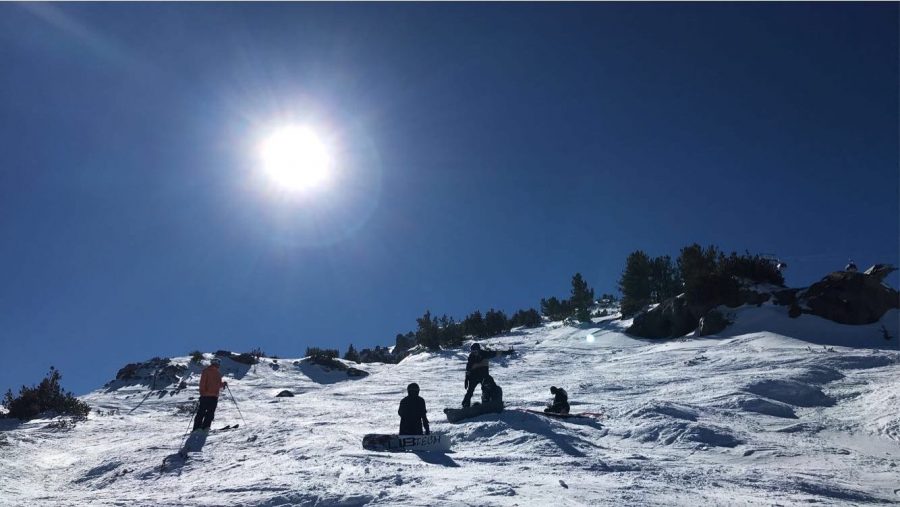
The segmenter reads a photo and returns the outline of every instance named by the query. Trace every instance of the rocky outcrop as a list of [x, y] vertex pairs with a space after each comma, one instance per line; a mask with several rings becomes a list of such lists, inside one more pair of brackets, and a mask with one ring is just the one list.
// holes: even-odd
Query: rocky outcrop
[[368, 375], [368, 372], [355, 368], [351, 367], [336, 359], [322, 355], [314, 355], [300, 361], [301, 365], [304, 362], [321, 366], [327, 371], [332, 370], [341, 371], [346, 373], [348, 377], [364, 377]]
[[224, 350], [220, 350], [215, 353], [215, 357], [224, 358], [228, 358], [235, 362], [247, 365], [256, 365], [259, 361], [258, 356], [250, 353], [240, 353], [240, 354]]
[[668, 299], [657, 306], [636, 316], [632, 324], [627, 331], [631, 335], [647, 338], [662, 338], [682, 336], [696, 329], [699, 319], [689, 306], [686, 297], [682, 295]]
[[716, 309], [713, 309], [708, 312], [700, 319], [697, 331], [698, 336], [704, 336], [713, 335], [719, 333], [732, 323], [723, 313]]
[[900, 308], [900, 296], [896, 290], [882, 283], [886, 276], [896, 270], [892, 265], [878, 264], [863, 272], [841, 271], [832, 273], [807, 289], [787, 288], [768, 285], [753, 285], [742, 283], [738, 290], [720, 292], [717, 297], [703, 303], [690, 303], [684, 294], [669, 299], [652, 308], [637, 315], [626, 332], [634, 336], [649, 338], [681, 337], [695, 330], [699, 336], [719, 333], [731, 323], [716, 308], [721, 306], [733, 308], [745, 305], [761, 305], [768, 302], [788, 308], [788, 315], [792, 318], [800, 317], [803, 313], [816, 315], [838, 323], [859, 325], [877, 322], [889, 309]]
[[187, 370], [186, 366], [178, 364], [172, 364], [168, 358], [155, 357], [147, 361], [138, 363], [131, 363], [122, 368], [117, 372], [115, 382], [124, 383], [137, 383], [146, 384], [152, 388], [159, 388], [179, 383]]
[[276, 395], [276, 397], [293, 397], [295, 396], [291, 391], [287, 390], [283, 390]]
[[799, 298], [799, 304], [804, 311], [839, 323], [859, 325], [877, 322], [889, 309], [900, 308], [900, 295], [897, 290], [882, 284], [883, 278], [895, 269], [889, 266], [877, 265], [863, 273], [846, 271], [833, 272], [801, 293]]

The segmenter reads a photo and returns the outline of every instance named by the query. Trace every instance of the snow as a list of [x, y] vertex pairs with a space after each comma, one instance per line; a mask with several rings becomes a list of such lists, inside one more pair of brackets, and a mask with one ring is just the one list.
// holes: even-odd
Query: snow
[[[220, 400], [213, 428], [240, 423], [240, 428], [214, 432], [191, 443], [199, 450], [183, 461], [177, 454], [190, 424], [188, 409], [196, 395], [200, 369], [185, 357], [173, 360], [188, 367], [187, 386], [149, 389], [150, 381], [113, 383], [82, 398], [95, 409], [87, 420], [70, 429], [45, 419], [20, 424], [0, 419], [0, 505], [552, 505], [845, 504], [900, 503], [900, 358], [897, 310], [891, 311], [877, 324], [849, 327], [808, 315], [789, 320], [785, 308], [765, 305], [731, 310], [736, 321], [719, 336], [670, 340], [634, 339], [622, 333], [629, 322], [606, 318], [578, 327], [554, 323], [486, 341], [493, 349], [515, 348], [515, 354], [492, 361], [491, 373], [503, 389], [509, 410], [454, 424], [447, 423], [441, 409], [461, 403], [466, 349], [412, 355], [397, 365], [373, 364], [352, 365], [370, 374], [358, 378], [297, 360], [264, 358], [252, 367], [224, 359], [222, 368], [245, 421], [226, 393]], [[450, 434], [453, 453], [378, 453], [361, 449], [363, 434], [398, 431], [397, 406], [409, 382], [418, 382], [429, 408], [432, 430]], [[519, 409], [540, 409], [549, 397], [550, 384], [566, 388], [574, 412], [603, 412], [602, 419], [552, 419]], [[883, 340], [882, 324], [896, 338]], [[287, 388], [296, 397], [274, 397]]]

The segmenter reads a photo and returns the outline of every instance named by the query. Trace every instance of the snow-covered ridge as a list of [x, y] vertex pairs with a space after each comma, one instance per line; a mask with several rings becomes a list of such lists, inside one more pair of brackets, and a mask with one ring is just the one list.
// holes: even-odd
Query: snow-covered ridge
[[[503, 389], [509, 410], [450, 425], [440, 409], [460, 405], [466, 349], [414, 354], [396, 365], [353, 364], [369, 374], [359, 378], [294, 359], [262, 359], [254, 366], [226, 360], [222, 367], [245, 422], [226, 393], [220, 401], [214, 428], [240, 423], [239, 429], [210, 433], [202, 449], [185, 461], [172, 459], [187, 428], [201, 367], [186, 357], [172, 359], [179, 381], [151, 387], [144, 371], [129, 382], [112, 383], [81, 398], [95, 408], [88, 420], [66, 430], [38, 420], [19, 425], [6, 420], [0, 435], [0, 505], [498, 505], [797, 504], [813, 502], [841, 504], [900, 503], [900, 354], [897, 343], [885, 347], [882, 324], [897, 341], [899, 312], [891, 309], [878, 323], [861, 326], [839, 325], [808, 314], [789, 320], [783, 307], [767, 305], [734, 309], [735, 323], [721, 336], [660, 341], [630, 338], [622, 332], [629, 322], [603, 318], [579, 328], [555, 323], [486, 341], [495, 348], [515, 347], [516, 354], [493, 361], [492, 374]], [[398, 425], [397, 406], [409, 381], [420, 383], [434, 430], [450, 433], [455, 451], [447, 454], [396, 454], [363, 452], [361, 438], [368, 432], [395, 432]], [[603, 412], [603, 420], [555, 420], [516, 409], [542, 407], [551, 384], [567, 388], [573, 412]], [[291, 390], [295, 397], [275, 398], [282, 390]]]

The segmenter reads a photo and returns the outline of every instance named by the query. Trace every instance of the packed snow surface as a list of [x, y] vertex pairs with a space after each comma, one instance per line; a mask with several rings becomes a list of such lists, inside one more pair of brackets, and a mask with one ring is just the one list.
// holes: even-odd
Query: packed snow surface
[[[736, 310], [736, 322], [722, 336], [671, 340], [637, 340], [622, 333], [628, 321], [603, 319], [578, 327], [554, 323], [485, 341], [493, 349], [515, 348], [515, 354], [491, 361], [491, 373], [504, 390], [508, 410], [455, 424], [447, 423], [441, 408], [460, 406], [467, 348], [412, 355], [397, 365], [355, 364], [370, 375], [356, 379], [288, 359], [266, 359], [253, 367], [223, 360], [223, 370], [244, 420], [226, 392], [220, 400], [213, 429], [240, 423], [237, 429], [214, 431], [198, 441], [186, 460], [177, 455], [189, 426], [191, 400], [196, 398], [200, 367], [190, 366], [185, 388], [150, 389], [149, 382], [117, 383], [83, 397], [94, 409], [88, 420], [70, 428], [56, 420], [37, 420], [22, 424], [0, 420], [0, 505], [643, 505], [900, 504], [900, 397], [897, 310], [870, 326], [842, 326], [810, 315], [788, 320], [783, 307], [764, 306]], [[418, 382], [428, 406], [432, 430], [450, 434], [454, 450], [447, 454], [366, 452], [360, 447], [364, 433], [398, 431], [397, 407], [409, 382]], [[601, 412], [604, 418], [559, 420], [522, 411], [526, 408], [540, 409], [548, 401], [551, 384], [567, 389], [573, 412]], [[274, 397], [283, 390], [293, 391], [295, 397]], [[882, 324], [894, 338], [883, 340]]]

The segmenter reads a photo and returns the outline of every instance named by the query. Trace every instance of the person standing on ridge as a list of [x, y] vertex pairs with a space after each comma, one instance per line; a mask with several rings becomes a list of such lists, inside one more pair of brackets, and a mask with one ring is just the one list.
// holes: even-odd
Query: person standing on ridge
[[424, 399], [419, 396], [419, 386], [415, 383], [410, 383], [407, 388], [408, 396], [402, 399], [398, 410], [398, 414], [401, 418], [399, 435], [422, 435], [424, 425], [424, 435], [430, 435], [429, 422], [426, 415], [426, 405]]
[[567, 393], [564, 389], [551, 386], [550, 391], [554, 396], [554, 401], [543, 411], [549, 413], [564, 414], [568, 414], [570, 409], [567, 397]]
[[220, 360], [217, 358], [213, 358], [209, 366], [202, 371], [199, 388], [200, 394], [200, 398], [194, 423], [193, 431], [202, 430], [208, 431], [213, 421], [221, 389], [227, 386], [227, 383], [222, 380], [222, 376], [219, 370]]
[[484, 351], [478, 343], [474, 343], [471, 347], [466, 367], [465, 385], [466, 393], [461, 405], [465, 408], [471, 406], [471, 401], [475, 388], [489, 376], [489, 359], [497, 356], [498, 352], [494, 351]]

